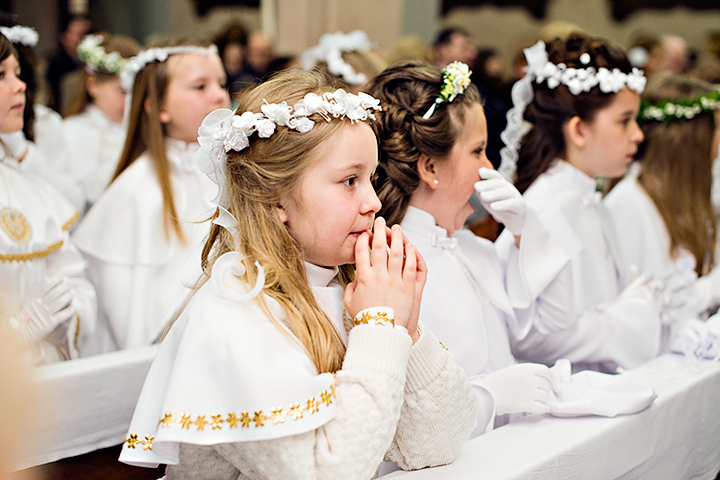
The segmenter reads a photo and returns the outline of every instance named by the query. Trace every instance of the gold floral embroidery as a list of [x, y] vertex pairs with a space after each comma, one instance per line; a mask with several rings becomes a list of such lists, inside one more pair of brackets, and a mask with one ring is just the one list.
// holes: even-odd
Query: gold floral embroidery
[[312, 414], [319, 411], [319, 402], [313, 397], [306, 400], [306, 410], [307, 410]]
[[390, 324], [394, 326], [394, 318], [388, 316], [388, 312], [379, 311], [374, 315], [367, 311], [363, 312], [360, 319], [355, 319], [354, 322], [357, 325], [365, 325], [369, 324], [382, 325]]
[[75, 212], [75, 214], [67, 221], [63, 224], [62, 229], [65, 231], [69, 230], [80, 218], [80, 214], [79, 212]]
[[249, 428], [250, 423], [253, 419], [250, 417], [248, 412], [242, 412], [240, 418], [240, 420], [242, 428]]
[[201, 416], [199, 415], [194, 423], [197, 427], [197, 431], [204, 431], [204, 426], [208, 424], [208, 423], [205, 419], [204, 415]]
[[33, 233], [31, 225], [24, 215], [19, 211], [9, 207], [0, 209], [0, 224], [2, 229], [15, 244], [22, 246], [27, 245], [32, 238]]
[[257, 427], [264, 426], [264, 423], [267, 418], [263, 413], [262, 409], [261, 411], [257, 412], [256, 410], [253, 420], [254, 421], [256, 425], [255, 426]]
[[213, 430], [218, 429], [222, 429], [222, 424], [224, 421], [221, 414], [217, 414], [219, 415], [212, 415], [211, 418], [211, 425]]
[[51, 245], [44, 250], [22, 254], [0, 254], [0, 261], [5, 262], [9, 262], [18, 261], [16, 262], [30, 261], [49, 256], [53, 252], [59, 249], [63, 244], [62, 240]]
[[284, 423], [287, 413], [285, 413], [282, 407], [278, 407], [274, 409], [273, 408], [270, 418], [273, 420], [274, 424], [283, 423]]
[[[334, 382], [329, 388], [319, 393], [319, 400], [315, 397], [306, 398], [304, 405], [299, 402], [290, 405], [288, 409], [281, 407], [273, 408], [268, 417], [263, 410], [255, 411], [252, 417], [249, 412], [241, 412], [239, 416], [234, 412], [229, 412], [224, 420], [223, 414], [210, 415], [211, 421], [206, 421], [206, 415], [196, 415], [194, 422], [191, 414], [182, 413], [176, 417], [173, 412], [166, 412], [158, 422], [157, 428], [169, 428], [176, 423], [180, 425], [180, 429], [190, 430], [191, 425], [195, 425], [197, 431], [205, 432], [205, 426], [210, 425], [213, 430], [222, 430], [223, 423], [227, 423], [229, 428], [238, 428], [238, 423], [243, 428], [249, 428], [253, 422], [256, 428], [271, 425], [266, 421], [271, 420], [273, 426], [284, 422], [289, 415], [294, 420], [302, 419], [305, 411], [313, 414], [319, 411], [321, 406], [330, 406], [336, 397]], [[151, 450], [155, 435], [146, 435], [143, 440], [139, 440], [139, 434], [129, 434], [125, 442], [128, 448], [135, 448], [140, 444], [147, 450]]]
[[76, 312], [75, 316], [76, 320], [76, 325], [73, 342], [73, 346], [75, 350], [75, 351], [79, 353], [79, 337], [80, 335], [81, 321], [79, 316]]
[[236, 416], [234, 412], [228, 414], [228, 417], [226, 421], [229, 425], [229, 428], [237, 428], [237, 425], [239, 421], [238, 417]]

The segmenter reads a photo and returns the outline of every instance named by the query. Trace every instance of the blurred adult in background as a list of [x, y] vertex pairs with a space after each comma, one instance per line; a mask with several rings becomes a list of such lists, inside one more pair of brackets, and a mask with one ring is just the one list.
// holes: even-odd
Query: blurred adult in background
[[59, 38], [59, 46], [55, 51], [48, 59], [48, 64], [45, 76], [48, 83], [49, 93], [48, 105], [59, 112], [62, 100], [61, 83], [64, 76], [68, 73], [81, 68], [82, 64], [77, 55], [77, 49], [84, 36], [91, 30], [91, 23], [86, 17], [74, 15], [67, 18], [63, 25]]
[[223, 64], [227, 78], [227, 86], [231, 99], [242, 87], [239, 81], [245, 62], [246, 51], [248, 40], [247, 30], [240, 23], [234, 22], [227, 26], [215, 39], [213, 43], [218, 47], [219, 54]]
[[247, 88], [261, 82], [270, 72], [270, 65], [274, 58], [273, 42], [271, 38], [262, 31], [254, 31], [248, 37], [247, 42], [246, 55], [244, 59], [242, 70], [239, 75], [236, 81], [240, 84], [241, 89]]
[[459, 61], [468, 65], [473, 65], [477, 52], [477, 48], [470, 35], [467, 31], [459, 27], [449, 27], [439, 32], [433, 46], [433, 51], [434, 63], [441, 69], [455, 61]]
[[385, 60], [388, 66], [398, 63], [402, 61], [415, 60], [425, 61], [429, 63], [433, 63], [433, 51], [429, 44], [416, 35], [408, 35], [400, 38], [389, 48], [385, 56]]
[[504, 130], [506, 123], [506, 114], [512, 104], [505, 96], [504, 91], [505, 83], [503, 77], [503, 67], [502, 60], [497, 51], [491, 48], [479, 49], [474, 65], [472, 67], [472, 81], [477, 87], [484, 101], [484, 112], [487, 118], [488, 142], [486, 149], [486, 156], [497, 170], [500, 164], [500, 150], [504, 145], [500, 138], [500, 133]]

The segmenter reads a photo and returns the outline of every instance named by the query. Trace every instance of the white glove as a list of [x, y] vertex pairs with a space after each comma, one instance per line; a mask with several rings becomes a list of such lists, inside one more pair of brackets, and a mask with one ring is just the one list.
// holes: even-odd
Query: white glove
[[550, 391], [556, 380], [549, 368], [543, 364], [521, 363], [500, 369], [482, 378], [479, 383], [491, 393], [495, 401], [496, 415], [525, 412], [530, 413], [545, 413], [549, 412], [548, 402]]
[[479, 169], [479, 174], [482, 180], [475, 183], [474, 187], [484, 208], [490, 213], [495, 220], [504, 225], [514, 236], [520, 236], [525, 218], [526, 208], [526, 202], [517, 189], [497, 171], [484, 167]]
[[27, 344], [34, 343], [43, 339], [52, 333], [51, 341], [55, 343], [62, 342], [66, 334], [70, 321], [75, 316], [75, 309], [72, 303], [73, 294], [71, 282], [65, 277], [59, 278], [49, 278], [46, 282], [44, 291], [39, 297], [27, 303], [22, 310], [10, 318], [10, 324], [23, 338]]
[[697, 280], [692, 289], [692, 302], [699, 312], [705, 312], [714, 308], [720, 305], [720, 266], [716, 266], [712, 271]]

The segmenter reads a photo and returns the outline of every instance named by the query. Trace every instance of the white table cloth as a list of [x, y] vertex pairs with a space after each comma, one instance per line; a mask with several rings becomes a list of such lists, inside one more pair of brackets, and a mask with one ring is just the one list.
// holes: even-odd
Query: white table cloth
[[658, 395], [649, 408], [637, 414], [612, 418], [591, 417], [573, 418], [559, 418], [548, 416], [529, 416], [469, 441], [453, 464], [411, 472], [397, 471], [385, 476], [383, 480], [462, 479], [571, 479], [582, 480], [605, 479], [714, 479], [720, 469], [720, 406], [717, 401], [720, 396], [720, 364], [698, 363], [692, 364], [680, 355], [665, 354], [631, 371], [649, 380]]
[[140, 348], [115, 352], [43, 366], [36, 370], [40, 396], [38, 414], [27, 421], [31, 440], [30, 449], [17, 461], [19, 470], [123, 443], [138, 398], [148, 370], [157, 350], [157, 345]]

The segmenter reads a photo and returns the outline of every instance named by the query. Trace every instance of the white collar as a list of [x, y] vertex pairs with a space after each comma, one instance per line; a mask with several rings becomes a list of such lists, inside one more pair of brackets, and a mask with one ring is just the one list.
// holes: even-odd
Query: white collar
[[99, 123], [101, 128], [113, 127], [118, 128], [123, 128], [123, 124], [112, 121], [103, 111], [93, 104], [88, 104], [85, 109], [85, 112], [89, 118], [90, 121]]
[[311, 287], [327, 287], [337, 275], [339, 271], [339, 267], [334, 267], [330, 268], [326, 267], [322, 267], [306, 262], [304, 262], [309, 283]]
[[405, 230], [411, 231], [424, 236], [430, 236], [434, 235], [442, 238], [446, 238], [450, 236], [445, 228], [437, 225], [436, 220], [432, 214], [416, 207], [409, 206], [401, 223], [402, 228]]
[[597, 186], [594, 178], [589, 176], [565, 160], [558, 159], [554, 165], [548, 169], [547, 173], [563, 179], [563, 186], [578, 191], [582, 196], [595, 194]]
[[165, 141], [167, 154], [169, 161], [181, 169], [189, 171], [199, 171], [196, 162], [196, 155], [200, 145], [197, 142], [187, 143], [183, 141], [167, 137], [166, 136]]

